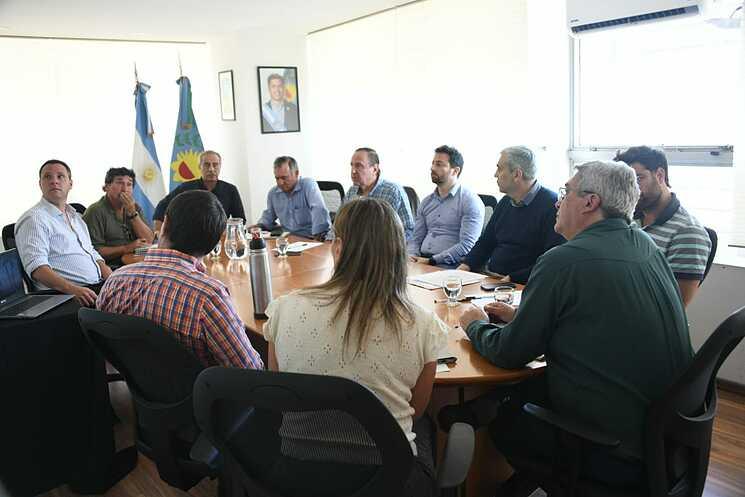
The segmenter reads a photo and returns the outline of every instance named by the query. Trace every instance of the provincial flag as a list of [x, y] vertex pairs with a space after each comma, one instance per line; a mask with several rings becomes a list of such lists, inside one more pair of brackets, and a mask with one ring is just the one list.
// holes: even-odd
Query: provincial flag
[[171, 191], [182, 183], [200, 178], [199, 158], [204, 149], [192, 109], [192, 100], [190, 83], [188, 77], [182, 76], [177, 81], [180, 87], [179, 110], [170, 168], [170, 187]]
[[136, 180], [134, 190], [134, 199], [142, 209], [144, 217], [151, 226], [156, 204], [165, 196], [165, 188], [162, 174], [158, 159], [153, 137], [154, 132], [147, 105], [146, 93], [151, 87], [144, 83], [137, 82], [135, 90], [136, 124], [136, 130], [134, 140], [132, 167], [136, 175]]

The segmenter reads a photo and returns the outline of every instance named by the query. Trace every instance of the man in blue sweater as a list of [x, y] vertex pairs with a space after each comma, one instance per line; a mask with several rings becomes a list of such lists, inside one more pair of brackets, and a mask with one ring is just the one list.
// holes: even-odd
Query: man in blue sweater
[[505, 282], [526, 283], [538, 257], [550, 249], [564, 242], [564, 238], [554, 231], [556, 212], [557, 194], [540, 185], [536, 178], [536, 165], [533, 152], [525, 146], [507, 147], [501, 152], [495, 175], [500, 192], [505, 194], [497, 206], [486, 228], [474, 246], [458, 269], [469, 271], [480, 271], [485, 264], [488, 271], [495, 274]]

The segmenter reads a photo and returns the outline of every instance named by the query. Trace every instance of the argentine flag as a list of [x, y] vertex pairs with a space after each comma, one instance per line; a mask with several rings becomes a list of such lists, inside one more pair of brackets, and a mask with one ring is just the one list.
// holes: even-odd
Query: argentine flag
[[138, 82], [135, 89], [136, 126], [133, 151], [132, 168], [137, 176], [134, 189], [134, 199], [142, 209], [146, 222], [151, 225], [156, 204], [165, 196], [165, 187], [156, 151], [153, 137], [154, 133], [147, 106], [146, 92], [150, 89], [149, 85]]

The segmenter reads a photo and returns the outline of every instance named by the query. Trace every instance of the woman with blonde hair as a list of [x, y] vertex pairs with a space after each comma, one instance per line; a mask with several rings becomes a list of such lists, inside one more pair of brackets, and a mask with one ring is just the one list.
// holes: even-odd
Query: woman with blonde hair
[[[394, 416], [409, 441], [416, 457], [407, 491], [413, 495], [431, 495], [435, 490], [432, 425], [428, 417], [421, 417], [429, 401], [434, 381], [437, 356], [447, 341], [447, 327], [435, 314], [413, 303], [407, 293], [407, 252], [403, 228], [394, 210], [385, 201], [363, 197], [346, 204], [338, 211], [334, 222], [335, 238], [332, 247], [335, 266], [333, 275], [326, 283], [291, 293], [272, 302], [266, 312], [269, 318], [263, 329], [269, 344], [269, 366], [271, 370], [340, 376], [352, 379], [373, 391]], [[335, 468], [336, 474], [352, 474], [351, 465], [340, 462], [325, 467]], [[326, 480], [321, 487], [325, 495], [332, 495], [328, 486], [334, 482]], [[309, 477], [323, 480], [315, 469]], [[309, 480], [300, 483], [307, 489]]]

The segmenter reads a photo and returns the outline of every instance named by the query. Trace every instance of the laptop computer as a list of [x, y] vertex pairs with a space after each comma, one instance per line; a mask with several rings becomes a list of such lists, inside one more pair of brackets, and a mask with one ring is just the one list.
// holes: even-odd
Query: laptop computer
[[16, 248], [0, 253], [0, 319], [30, 319], [35, 318], [73, 298], [72, 295], [30, 295], [26, 293], [23, 284], [23, 269]]

